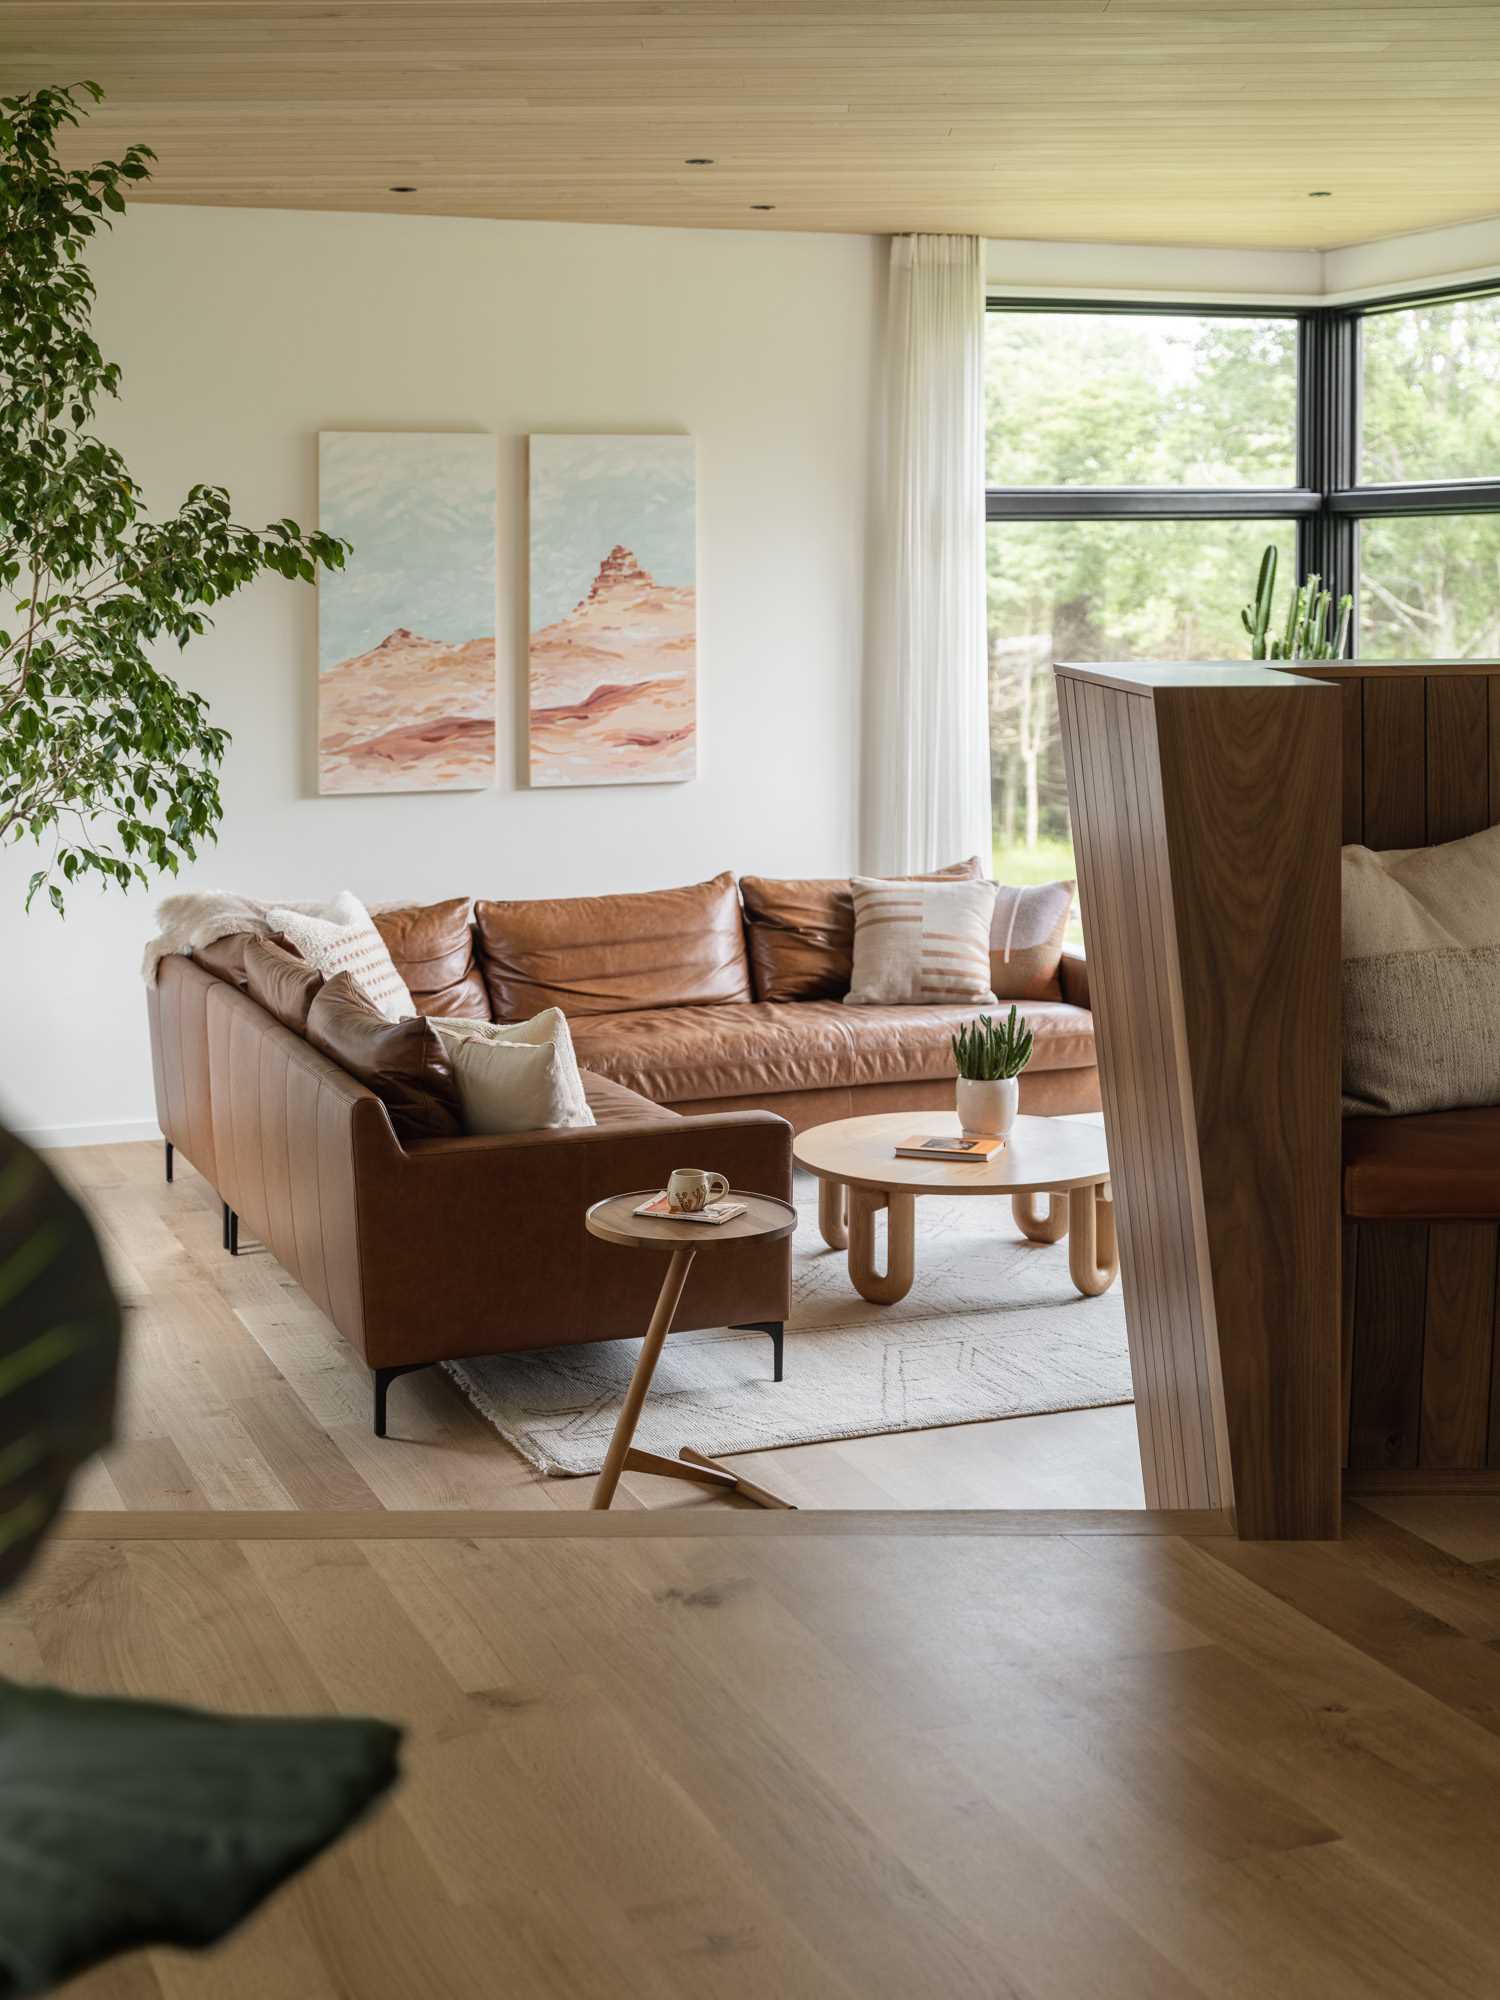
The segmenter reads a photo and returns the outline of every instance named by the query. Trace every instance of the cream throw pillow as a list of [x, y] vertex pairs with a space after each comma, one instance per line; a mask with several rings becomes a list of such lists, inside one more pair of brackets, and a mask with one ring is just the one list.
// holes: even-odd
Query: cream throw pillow
[[1053, 883], [1021, 886], [998, 884], [992, 924], [990, 950], [992, 986], [1001, 999], [1023, 1001], [1061, 998], [1059, 968], [1076, 885], [1070, 880]]
[[851, 879], [855, 926], [851, 990], [843, 997], [845, 1005], [968, 1004], [993, 1007], [999, 1004], [990, 985], [990, 943], [997, 885], [988, 881], [897, 881], [856, 877]]
[[364, 904], [350, 892], [343, 891], [335, 898], [327, 918], [314, 916], [289, 906], [276, 906], [268, 912], [268, 923], [288, 939], [300, 956], [328, 979], [347, 971], [362, 993], [389, 1022], [413, 1017], [418, 1010]]
[[554, 1007], [523, 1023], [507, 1024], [429, 1017], [453, 1065], [467, 1130], [472, 1133], [496, 1133], [592, 1126], [596, 1123], [586, 1098], [566, 1017]]
[[1500, 826], [1430, 848], [1376, 852], [1360, 846], [1345, 847], [1342, 857], [1344, 1109], [1351, 1114], [1393, 1115], [1500, 1103]]

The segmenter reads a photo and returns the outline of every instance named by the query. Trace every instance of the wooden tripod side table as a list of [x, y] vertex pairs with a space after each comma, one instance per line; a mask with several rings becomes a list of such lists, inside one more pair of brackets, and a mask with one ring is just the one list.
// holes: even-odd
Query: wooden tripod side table
[[731, 1190], [727, 1198], [744, 1204], [745, 1213], [720, 1226], [636, 1215], [632, 1212], [657, 1191], [642, 1190], [609, 1198], [591, 1206], [584, 1217], [590, 1234], [625, 1248], [666, 1250], [667, 1269], [591, 1501], [592, 1510], [609, 1509], [623, 1471], [630, 1469], [684, 1479], [738, 1493], [764, 1507], [787, 1508], [791, 1504], [687, 1446], [676, 1460], [635, 1448], [632, 1442], [644, 1402], [696, 1254], [712, 1254], [719, 1245], [753, 1239], [776, 1241], [792, 1236], [798, 1220], [794, 1207], [778, 1198]]

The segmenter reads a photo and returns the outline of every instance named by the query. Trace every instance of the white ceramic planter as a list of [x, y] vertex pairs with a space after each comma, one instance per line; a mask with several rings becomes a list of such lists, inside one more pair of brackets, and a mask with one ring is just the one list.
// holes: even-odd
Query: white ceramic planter
[[1019, 1095], [1019, 1080], [1015, 1078], [980, 1080], [959, 1078], [957, 1082], [956, 1107], [963, 1131], [968, 1136], [1004, 1136], [1009, 1133], [1017, 1115]]

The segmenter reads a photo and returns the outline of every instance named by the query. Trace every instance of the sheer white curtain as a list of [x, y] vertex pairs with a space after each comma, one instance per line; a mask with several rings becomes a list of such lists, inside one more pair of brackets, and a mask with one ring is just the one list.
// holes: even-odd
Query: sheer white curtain
[[874, 872], [895, 873], [941, 866], [990, 849], [982, 378], [985, 305], [982, 240], [971, 236], [913, 235], [893, 239], [889, 295], [883, 461], [874, 511], [878, 587], [870, 593], [871, 633], [865, 726], [864, 865]]

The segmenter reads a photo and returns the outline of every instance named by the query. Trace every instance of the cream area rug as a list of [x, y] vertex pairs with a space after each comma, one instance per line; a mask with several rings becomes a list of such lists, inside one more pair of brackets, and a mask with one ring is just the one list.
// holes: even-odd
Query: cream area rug
[[[1081, 1298], [1068, 1277], [1066, 1245], [1032, 1246], [1015, 1229], [1007, 1199], [922, 1197], [917, 1206], [917, 1276], [910, 1294], [895, 1306], [870, 1305], [851, 1288], [844, 1253], [827, 1250], [816, 1226], [816, 1182], [799, 1171], [795, 1190], [801, 1219], [793, 1244], [793, 1295], [785, 1342], [785, 1380], [773, 1383], [771, 1342], [765, 1335], [724, 1329], [669, 1334], [636, 1435], [636, 1446], [673, 1457], [684, 1442], [712, 1455], [1129, 1402], [1132, 1395], [1120, 1284], [1097, 1299]], [[620, 1340], [443, 1364], [476, 1408], [528, 1462], [551, 1475], [597, 1474], [640, 1346], [637, 1341]]]

